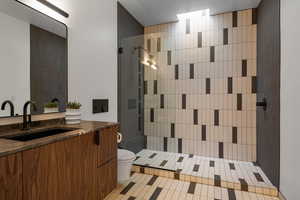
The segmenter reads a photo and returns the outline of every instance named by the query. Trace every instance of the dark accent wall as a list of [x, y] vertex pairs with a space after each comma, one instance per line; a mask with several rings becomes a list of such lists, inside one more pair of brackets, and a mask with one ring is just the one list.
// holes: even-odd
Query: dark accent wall
[[[123, 141], [121, 145], [124, 148], [134, 152], [138, 152], [145, 147], [145, 140], [143, 128], [144, 124], [143, 115], [144, 117], [144, 77], [143, 66], [139, 61], [139, 57], [142, 53], [141, 50], [134, 50], [134, 46], [143, 46], [143, 42], [144, 26], [139, 23], [119, 2], [118, 5], [118, 47], [124, 50], [119, 52], [118, 61], [118, 120], [120, 123], [120, 130], [123, 135]], [[132, 102], [130, 107], [128, 106], [128, 102]], [[133, 36], [141, 36], [136, 38]]]
[[257, 21], [258, 19], [257, 36], [257, 79], [252, 80], [257, 82], [256, 86], [254, 85], [253, 90], [257, 90], [257, 100], [261, 102], [263, 98], [267, 98], [267, 110], [265, 111], [261, 108], [257, 108], [257, 156], [258, 162], [262, 169], [274, 185], [279, 186], [280, 160], [280, 0], [262, 0], [262, 1], [257, 10]]
[[47, 103], [56, 98], [60, 101], [60, 112], [65, 111], [65, 103], [69, 99], [67, 98], [68, 76], [67, 53], [67, 39], [61, 37], [57, 35], [44, 30], [33, 25], [31, 25], [30, 29], [30, 86], [31, 100], [37, 102], [37, 112], [32, 112], [35, 114], [44, 112], [43, 108], [45, 103]]

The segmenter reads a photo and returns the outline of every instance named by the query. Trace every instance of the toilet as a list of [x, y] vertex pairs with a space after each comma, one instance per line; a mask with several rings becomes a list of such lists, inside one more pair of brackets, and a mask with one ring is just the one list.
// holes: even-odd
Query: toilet
[[[118, 149], [118, 157], [117, 155], [118, 161], [118, 183], [122, 184], [123, 183], [124, 183], [130, 179], [130, 175], [133, 162], [135, 160], [136, 156], [133, 152], [123, 149]], [[119, 144], [122, 140], [122, 136], [119, 132], [118, 134], [118, 142]]]

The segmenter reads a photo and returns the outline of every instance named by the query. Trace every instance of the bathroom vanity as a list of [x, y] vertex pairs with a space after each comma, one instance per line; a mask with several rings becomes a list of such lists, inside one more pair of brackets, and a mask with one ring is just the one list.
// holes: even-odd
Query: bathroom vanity
[[[100, 200], [105, 198], [117, 185], [117, 134], [118, 124], [101, 122], [84, 121], [79, 125], [57, 125], [45, 126], [38, 128], [32, 128], [33, 132], [41, 130], [54, 130], [56, 129], [65, 130], [65, 132], [46, 137], [25, 141], [19, 141], [12, 139], [4, 139], [2, 134], [0, 141], [0, 200], [48, 200], [63, 200], [70, 199], [74, 200], [79, 199]], [[12, 130], [5, 133], [5, 138], [14, 136], [18, 130]]]

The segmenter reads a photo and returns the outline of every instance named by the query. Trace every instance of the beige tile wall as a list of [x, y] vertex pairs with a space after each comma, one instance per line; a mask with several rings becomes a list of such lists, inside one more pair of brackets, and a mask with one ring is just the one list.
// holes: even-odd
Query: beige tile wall
[[[144, 130], [147, 137], [147, 148], [150, 149], [201, 155], [206, 156], [248, 161], [256, 161], [256, 93], [255, 88], [256, 66], [256, 27], [253, 9], [237, 11], [237, 27], [233, 27], [234, 13], [228, 13], [212, 16], [202, 16], [179, 20], [178, 22], [153, 26], [145, 28], [145, 48], [149, 48], [158, 66], [158, 70], [145, 66], [145, 78], [146, 85]], [[242, 95], [241, 110], [238, 110], [238, 94]], [[186, 94], [186, 108], [181, 107], [183, 103], [182, 94]], [[228, 93], [229, 87], [229, 78], [232, 78], [232, 93]], [[218, 124], [215, 124], [215, 109], [219, 112]], [[198, 124], [194, 124], [195, 110], [198, 114]], [[210, 94], [206, 91], [208, 86], [206, 79], [210, 79]], [[228, 30], [228, 44], [225, 43], [224, 34]], [[215, 49], [213, 62], [211, 58], [211, 46]], [[237, 130], [237, 142], [234, 141], [234, 126]], [[247, 64], [243, 77], [243, 59]], [[175, 79], [175, 70], [178, 64], [178, 79]], [[157, 94], [154, 94], [154, 84], [157, 80]], [[193, 79], [191, 77], [191, 63], [194, 67]], [[163, 95], [164, 107], [161, 109], [161, 95]], [[203, 137], [203, 127], [206, 127], [206, 138]], [[151, 121], [151, 109], [153, 109], [154, 122]], [[172, 122], [175, 131], [171, 134]], [[168, 59], [168, 52], [172, 55]], [[198, 36], [202, 34], [202, 39]]]

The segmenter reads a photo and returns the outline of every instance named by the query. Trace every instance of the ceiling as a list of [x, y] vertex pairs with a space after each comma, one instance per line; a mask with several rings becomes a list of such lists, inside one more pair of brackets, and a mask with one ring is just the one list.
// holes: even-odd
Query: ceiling
[[177, 20], [177, 14], [189, 12], [206, 9], [210, 9], [210, 14], [217, 14], [232, 11], [240, 10], [257, 7], [261, 0], [118, 0], [139, 22], [145, 26], [167, 23], [168, 22], [172, 22]]

